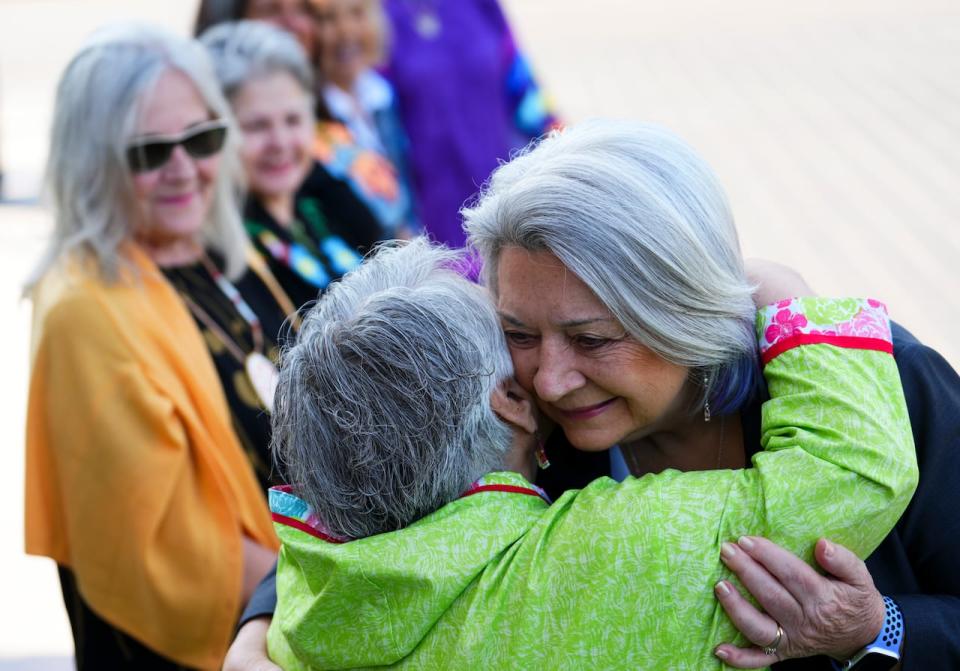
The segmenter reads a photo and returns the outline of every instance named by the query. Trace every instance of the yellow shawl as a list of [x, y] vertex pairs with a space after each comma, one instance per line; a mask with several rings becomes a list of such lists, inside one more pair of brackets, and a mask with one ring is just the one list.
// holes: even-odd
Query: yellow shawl
[[142, 250], [130, 245], [125, 252], [133, 267], [120, 282], [108, 284], [73, 262], [49, 272], [34, 292], [31, 377], [28, 406], [26, 457], [26, 552], [51, 558], [74, 571], [83, 598], [102, 618], [168, 658], [192, 667], [218, 669], [231, 639], [240, 608], [244, 535], [269, 548], [278, 548], [266, 502], [232, 428], [229, 410], [211, 357], [194, 322], [178, 295]]

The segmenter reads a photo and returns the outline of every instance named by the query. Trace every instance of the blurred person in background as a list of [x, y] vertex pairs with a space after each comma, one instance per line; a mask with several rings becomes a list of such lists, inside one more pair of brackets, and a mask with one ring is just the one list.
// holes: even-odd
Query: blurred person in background
[[333, 178], [314, 158], [313, 74], [303, 51], [290, 34], [259, 21], [219, 23], [200, 37], [211, 55], [221, 86], [232, 107], [240, 130], [242, 156], [249, 193], [244, 210], [244, 225], [251, 240], [298, 308], [314, 300], [330, 283], [359, 265], [363, 255], [383, 235], [377, 220], [346, 184]]
[[[318, 28], [316, 61], [319, 77], [319, 90], [327, 116], [318, 133], [318, 152], [330, 165], [339, 166], [357, 151], [385, 157], [390, 164], [381, 168], [390, 172], [390, 180], [383, 180], [382, 192], [395, 191], [396, 195], [385, 202], [396, 204], [388, 209], [381, 206], [383, 217], [395, 222], [392, 227], [401, 229], [404, 237], [419, 229], [408, 166], [409, 141], [401, 124], [392, 85], [373, 68], [383, 61], [385, 49], [385, 19], [380, 0], [310, 0], [316, 16]], [[348, 178], [352, 173], [343, 166], [339, 170]], [[344, 130], [349, 132], [350, 142], [344, 141]], [[361, 159], [361, 166], [370, 159]]]
[[307, 0], [201, 0], [194, 26], [194, 34], [198, 36], [214, 25], [229, 21], [236, 21], [245, 19], [269, 22], [293, 34], [312, 59], [315, 48], [316, 27], [314, 16]]
[[97, 32], [66, 67], [57, 91], [47, 175], [55, 222], [52, 240], [26, 287], [34, 306], [26, 455], [26, 550], [55, 559], [73, 632], [78, 669], [219, 669], [243, 603], [275, 559], [277, 544], [263, 494], [270, 473], [254, 471], [243, 445], [265, 470], [269, 427], [262, 416], [271, 403], [277, 372], [271, 360], [282, 321], [292, 306], [248, 248], [235, 196], [240, 172], [235, 128], [203, 47], [149, 26], [123, 24]]
[[321, 69], [322, 95], [330, 112], [347, 126], [359, 144], [388, 153], [392, 160], [404, 159], [407, 149], [395, 106], [395, 98], [391, 85], [374, 69], [385, 57], [385, 17], [380, 0], [310, 0], [317, 19], [319, 54], [316, 63]]
[[[527, 61], [518, 48], [497, 0], [383, 0], [345, 0], [309, 0], [317, 25], [314, 63], [319, 74], [316, 155], [333, 176], [346, 180], [380, 220], [387, 237], [406, 237], [421, 229], [437, 241], [459, 248], [465, 240], [458, 212], [501, 161], [509, 159], [511, 153], [555, 125], [556, 120], [533, 77]], [[254, 18], [243, 0], [202, 0], [198, 23], [195, 30], [201, 31], [215, 20]], [[387, 55], [380, 67], [393, 92], [362, 73], [372, 74], [381, 51]], [[369, 110], [397, 110], [400, 124], [381, 112], [379, 123]], [[280, 24], [279, 4], [272, 15], [262, 14], [256, 18]]]
[[[263, 3], [257, 12], [252, 11], [253, 5], [243, 0], [201, 0], [195, 32], [198, 36], [214, 25], [240, 19], [258, 20], [286, 29], [298, 39], [320, 75], [310, 92], [314, 99], [316, 124], [312, 152], [331, 176], [346, 183], [376, 218], [381, 228], [381, 238], [408, 237], [418, 228], [411, 194], [401, 180], [400, 172], [387, 155], [376, 148], [359, 143], [349, 128], [328, 109], [322, 92], [324, 67], [317, 61], [323, 51], [315, 40], [304, 40], [296, 30], [291, 30], [285, 21], [282, 3]], [[320, 34], [316, 8], [305, 0], [297, 5], [300, 10], [309, 14], [315, 39]], [[322, 0], [318, 0], [318, 8], [323, 10], [326, 6]]]
[[501, 7], [496, 0], [384, 0], [389, 29], [388, 54], [383, 73], [394, 87], [401, 121], [409, 139], [409, 162], [421, 226], [433, 239], [454, 247], [462, 246], [465, 239], [458, 210], [473, 196], [500, 162], [557, 123], [533, 77], [529, 65], [518, 48]]

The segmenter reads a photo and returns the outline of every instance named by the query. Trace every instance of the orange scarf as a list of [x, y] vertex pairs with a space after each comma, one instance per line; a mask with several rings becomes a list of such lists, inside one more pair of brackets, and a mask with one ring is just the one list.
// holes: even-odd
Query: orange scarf
[[26, 552], [50, 557], [74, 571], [82, 597], [99, 616], [174, 662], [203, 669], [220, 668], [240, 610], [244, 536], [274, 550], [277, 545], [264, 495], [234, 434], [229, 411], [212, 359], [182, 300], [142, 250], [130, 244], [124, 251], [132, 266], [120, 282], [108, 284], [69, 261], [49, 272], [34, 292], [31, 375], [26, 436]]

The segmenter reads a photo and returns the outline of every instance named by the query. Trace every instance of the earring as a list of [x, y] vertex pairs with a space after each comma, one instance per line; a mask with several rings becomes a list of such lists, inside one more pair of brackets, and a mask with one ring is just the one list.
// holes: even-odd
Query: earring
[[[709, 396], [707, 396], [704, 406], [704, 422], [711, 422], [711, 413], [709, 401]], [[703, 381], [705, 390], [709, 389], [709, 376], [705, 373]]]
[[550, 467], [550, 462], [547, 456], [544, 443], [538, 431], [536, 437], [537, 442], [536, 457], [539, 468], [545, 470]]

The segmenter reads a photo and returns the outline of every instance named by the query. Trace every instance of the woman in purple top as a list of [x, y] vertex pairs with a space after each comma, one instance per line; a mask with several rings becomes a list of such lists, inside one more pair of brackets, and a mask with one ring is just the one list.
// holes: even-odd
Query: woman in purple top
[[418, 210], [423, 226], [433, 239], [458, 248], [465, 242], [458, 210], [480, 187], [501, 159], [506, 161], [512, 151], [548, 130], [554, 121], [515, 42], [497, 0], [386, 0], [384, 6], [392, 28], [392, 47], [385, 73], [394, 86], [400, 114], [409, 138], [410, 162]]

